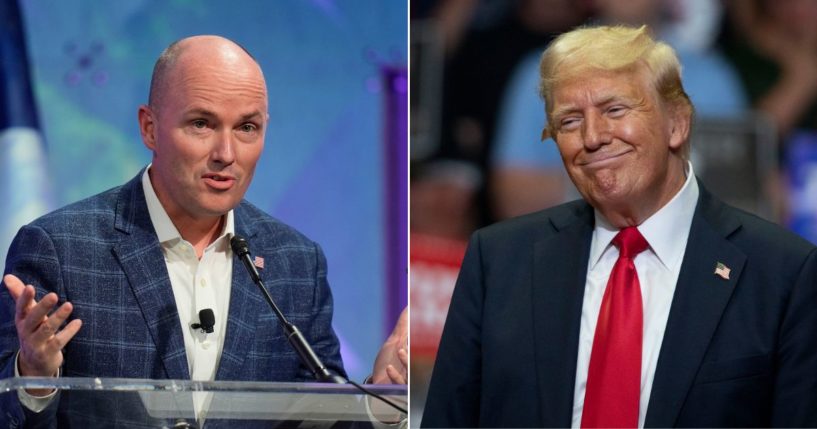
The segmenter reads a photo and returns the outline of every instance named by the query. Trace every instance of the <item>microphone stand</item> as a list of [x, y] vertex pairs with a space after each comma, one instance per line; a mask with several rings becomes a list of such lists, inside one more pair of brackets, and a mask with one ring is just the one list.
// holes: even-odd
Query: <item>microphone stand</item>
[[347, 380], [339, 375], [331, 373], [321, 361], [304, 337], [298, 328], [287, 320], [270, 295], [263, 283], [255, 266], [250, 258], [249, 245], [243, 237], [236, 235], [231, 240], [231, 247], [235, 254], [243, 263], [253, 281], [261, 291], [263, 296], [278, 318], [285, 332], [290, 343], [297, 353], [301, 361], [314, 375], [319, 381], [340, 384], [352, 384], [366, 394], [379, 399], [406, 415], [408, 411], [378, 394], [374, 393], [353, 381]]

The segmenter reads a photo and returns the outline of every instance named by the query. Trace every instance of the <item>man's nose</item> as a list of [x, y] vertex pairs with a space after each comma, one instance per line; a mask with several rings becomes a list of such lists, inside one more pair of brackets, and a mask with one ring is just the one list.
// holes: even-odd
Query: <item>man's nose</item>
[[211, 157], [213, 160], [222, 164], [232, 164], [235, 160], [235, 146], [236, 144], [235, 137], [230, 129], [223, 131], [216, 142], [212, 152]]
[[605, 144], [609, 144], [612, 138], [611, 129], [611, 125], [608, 119], [598, 112], [593, 112], [586, 115], [583, 124], [582, 130], [584, 145], [588, 150], [594, 150]]

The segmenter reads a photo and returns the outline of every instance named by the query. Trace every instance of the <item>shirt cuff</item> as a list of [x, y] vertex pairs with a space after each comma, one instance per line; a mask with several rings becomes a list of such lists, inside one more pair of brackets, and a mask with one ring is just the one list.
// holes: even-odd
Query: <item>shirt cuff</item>
[[[25, 389], [18, 389], [18, 397], [22, 405], [29, 410], [35, 413], [38, 413], [45, 409], [53, 400], [56, 395], [58, 390], [56, 389], [49, 394], [44, 396], [37, 396], [29, 394]], [[20, 377], [18, 364], [19, 350], [15, 356], [14, 371], [15, 377]], [[60, 370], [56, 376], [59, 377]]]
[[[392, 415], [392, 408], [378, 399], [364, 393], [363, 398], [364, 404], [371, 423], [374, 429], [392, 429], [396, 428], [401, 429], [408, 427], [408, 421], [406, 416], [394, 410]], [[370, 401], [377, 401], [379, 404], [378, 408], [383, 408], [388, 410], [387, 414], [391, 414], [390, 418], [394, 420], [390, 422], [384, 422], [379, 419], [386, 417], [381, 409], [377, 416], [372, 409]], [[365, 379], [363, 384], [370, 384], [373, 378], [371, 374]]]

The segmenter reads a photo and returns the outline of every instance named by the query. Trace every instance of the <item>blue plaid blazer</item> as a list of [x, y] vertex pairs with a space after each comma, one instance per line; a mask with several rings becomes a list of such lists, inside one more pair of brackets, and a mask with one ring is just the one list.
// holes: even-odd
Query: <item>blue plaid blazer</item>
[[[121, 186], [50, 213], [21, 228], [9, 249], [5, 270], [37, 288], [37, 300], [48, 292], [56, 292], [61, 302], [70, 301], [74, 307], [71, 317], [81, 319], [84, 325], [64, 350], [65, 358], [62, 373], [64, 377], [112, 377], [170, 379], [189, 379], [189, 374], [181, 326], [163, 254], [148, 213], [140, 174]], [[235, 210], [235, 232], [247, 238], [254, 255], [264, 257], [265, 263], [261, 276], [277, 304], [292, 323], [297, 325], [330, 370], [345, 376], [339, 350], [339, 342], [332, 328], [332, 297], [326, 278], [326, 261], [319, 246], [291, 228], [243, 200]], [[311, 373], [301, 365], [273, 314], [240, 262], [235, 258], [225, 342], [216, 375], [217, 380], [294, 381], [312, 380]], [[97, 413], [119, 408], [114, 405], [96, 404], [88, 409], [81, 404], [63, 404], [58, 400], [36, 418], [18, 402], [16, 392], [0, 395], [0, 427], [15, 427], [48, 417], [52, 426], [55, 412], [58, 421], [74, 426]], [[4, 285], [0, 290], [0, 378], [13, 377], [15, 355], [19, 346], [14, 323], [14, 303]], [[107, 424], [126, 425], [116, 413], [109, 413]]]

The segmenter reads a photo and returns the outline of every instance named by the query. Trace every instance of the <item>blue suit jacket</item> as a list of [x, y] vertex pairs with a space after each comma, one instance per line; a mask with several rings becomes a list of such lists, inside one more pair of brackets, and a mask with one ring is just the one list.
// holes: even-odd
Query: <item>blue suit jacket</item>
[[[645, 423], [647, 427], [817, 426], [817, 251], [814, 246], [775, 225], [721, 203], [702, 189], [695, 213], [658, 360]], [[580, 320], [594, 218], [592, 208], [581, 200], [479, 230], [471, 240], [451, 302], [433, 374], [422, 424], [426, 427], [567, 427], [571, 425]], [[728, 281], [713, 273], [718, 261], [732, 269]]]
[[[10, 248], [5, 270], [37, 288], [37, 300], [48, 292], [56, 292], [61, 301], [70, 301], [74, 307], [71, 317], [82, 319], [84, 325], [66, 348], [62, 374], [66, 377], [114, 377], [168, 379], [190, 379], [182, 330], [162, 251], [148, 213], [140, 174], [126, 184], [43, 216], [20, 230]], [[332, 298], [326, 279], [326, 261], [318, 245], [288, 226], [272, 218], [245, 200], [234, 211], [236, 233], [247, 238], [254, 255], [264, 257], [265, 267], [260, 273], [274, 300], [291, 322], [297, 325], [331, 371], [344, 375], [338, 341], [331, 326]], [[301, 365], [273, 314], [240, 262], [235, 258], [225, 342], [216, 375], [217, 380], [291, 381], [313, 380], [311, 373]], [[5, 288], [0, 289], [0, 377], [12, 377], [18, 343], [14, 321], [14, 302]], [[57, 401], [38, 417], [57, 414], [60, 422], [77, 423], [106, 412], [108, 423], [120, 424], [129, 418], [110, 412], [118, 408], [113, 404], [64, 404]], [[6, 394], [1, 405], [0, 428], [35, 417], [20, 405], [16, 394]]]

